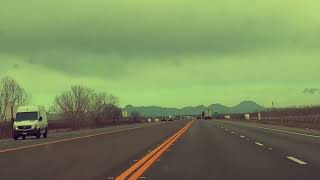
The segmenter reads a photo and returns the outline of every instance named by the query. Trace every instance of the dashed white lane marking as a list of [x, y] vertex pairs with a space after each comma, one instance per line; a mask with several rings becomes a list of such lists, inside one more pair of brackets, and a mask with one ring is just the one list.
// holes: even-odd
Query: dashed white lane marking
[[233, 134], [236, 133], [232, 131], [231, 133]]
[[264, 145], [258, 142], [255, 142], [256, 145], [260, 146], [264, 146]]
[[244, 138], [246, 137], [242, 135], [239, 137]]
[[291, 156], [287, 156], [286, 158], [301, 165], [306, 165], [307, 163], [303, 161]]
[[251, 140], [247, 138], [246, 140], [249, 141]]

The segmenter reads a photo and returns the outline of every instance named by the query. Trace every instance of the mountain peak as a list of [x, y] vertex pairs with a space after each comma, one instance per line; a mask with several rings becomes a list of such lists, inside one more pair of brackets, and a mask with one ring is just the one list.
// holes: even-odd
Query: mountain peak
[[244, 100], [246, 101], [243, 101], [239, 104], [256, 104], [257, 106], [257, 103], [253, 101], [249, 100]]
[[143, 116], [159, 116], [180, 115], [194, 115], [199, 114], [203, 111], [207, 109], [211, 109], [213, 113], [214, 112], [217, 112], [222, 114], [229, 113], [249, 113], [261, 111], [265, 109], [266, 108], [260, 105], [259, 105], [253, 101], [245, 100], [247, 101], [243, 101], [239, 104], [233, 107], [224, 106], [224, 105], [216, 103], [217, 104], [211, 104], [211, 105], [207, 107], [203, 105], [195, 106], [197, 107], [187, 106], [181, 109], [177, 108], [171, 108], [155, 106], [140, 106], [136, 107], [131, 105], [127, 105], [124, 109], [128, 111], [128, 113], [131, 113], [131, 111], [136, 111], [140, 112]]

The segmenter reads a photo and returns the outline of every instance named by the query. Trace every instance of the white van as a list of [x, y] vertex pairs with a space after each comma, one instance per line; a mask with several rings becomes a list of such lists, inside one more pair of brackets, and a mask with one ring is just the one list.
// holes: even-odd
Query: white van
[[47, 138], [48, 128], [48, 124], [47, 115], [44, 106], [22, 106], [17, 109], [16, 117], [14, 121], [13, 128], [13, 137], [16, 141], [20, 136], [24, 139], [28, 136], [36, 136], [36, 138], [40, 138], [41, 134], [42, 134], [44, 138]]

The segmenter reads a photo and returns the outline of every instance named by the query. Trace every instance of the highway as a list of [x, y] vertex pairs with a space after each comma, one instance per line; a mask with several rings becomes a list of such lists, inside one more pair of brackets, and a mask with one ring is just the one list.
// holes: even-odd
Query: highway
[[320, 176], [320, 133], [316, 131], [311, 132], [289, 128], [246, 123], [213, 120], [209, 121], [199, 120], [183, 120], [171, 122], [149, 123], [115, 127], [53, 135], [49, 135], [49, 139], [29, 139], [24, 141], [0, 140], [0, 179], [97, 179], [160, 179], [189, 179], [228, 180], [239, 179], [248, 180], [252, 179], [307, 180], [317, 180]]

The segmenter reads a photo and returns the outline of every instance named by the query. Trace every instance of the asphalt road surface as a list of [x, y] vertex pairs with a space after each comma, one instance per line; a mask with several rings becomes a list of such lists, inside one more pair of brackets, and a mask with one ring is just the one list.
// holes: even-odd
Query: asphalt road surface
[[320, 132], [309, 133], [289, 128], [268, 126], [245, 123], [222, 121], [199, 121], [182, 120], [171, 122], [142, 124], [107, 128], [90, 131], [51, 136], [47, 139], [31, 139], [24, 141], [0, 140], [0, 179], [22, 179], [26, 180], [31, 179], [120, 179], [124, 178], [137, 179], [170, 179], [174, 180], [179, 179], [229, 180], [238, 179], [248, 180], [252, 179], [293, 180], [320, 180]]
[[193, 125], [181, 140], [176, 143], [160, 160], [143, 175], [149, 179], [178, 179], [191, 180], [195, 179], [220, 180], [231, 180], [235, 179], [248, 180], [312, 180], [320, 179], [320, 136], [315, 135], [307, 136], [301, 133], [293, 134], [288, 129], [277, 131], [279, 129], [269, 128], [262, 129], [260, 125], [253, 125], [259, 127], [253, 127], [249, 124], [232, 123], [224, 121], [197, 121]]

